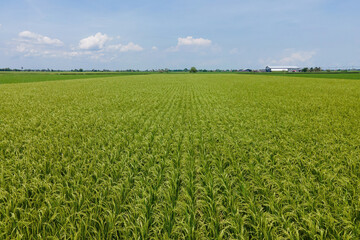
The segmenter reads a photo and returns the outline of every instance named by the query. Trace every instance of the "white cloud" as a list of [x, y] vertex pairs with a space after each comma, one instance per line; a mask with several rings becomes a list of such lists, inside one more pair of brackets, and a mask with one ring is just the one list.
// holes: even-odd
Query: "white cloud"
[[20, 43], [15, 47], [16, 52], [20, 53], [24, 56], [26, 57], [35, 56], [39, 56], [46, 57], [53, 56], [57, 55], [58, 51], [54, 50], [48, 49], [34, 45], [33, 45], [26, 43]]
[[20, 44], [16, 46], [16, 51], [18, 52], [22, 52], [22, 53], [27, 51], [28, 48], [26, 44]]
[[80, 56], [84, 54], [83, 52], [74, 51], [70, 51], [68, 52], [64, 52], [64, 56], [67, 57], [75, 57]]
[[317, 52], [313, 51], [307, 52], [303, 51], [301, 52], [295, 52], [279, 60], [278, 62], [282, 64], [296, 63], [299, 62], [305, 62], [311, 59], [316, 53]]
[[271, 64], [284, 65], [295, 64], [299, 64], [307, 62], [313, 58], [316, 54], [316, 51], [301, 51], [285, 50], [285, 53], [282, 58], [281, 56], [279, 59], [275, 59], [269, 58], [265, 60], [260, 60], [261, 63], [271, 65]]
[[135, 44], [132, 42], [129, 43], [125, 45], [121, 44], [114, 45], [110, 45], [107, 49], [109, 50], [113, 50], [122, 52], [135, 51], [142, 51], [143, 49], [140, 45], [136, 44]]
[[106, 58], [104, 53], [100, 51], [95, 51], [89, 50], [83, 51], [85, 50], [77, 51], [73, 50], [71, 51], [66, 51], [61, 53], [58, 57], [72, 58], [76, 57], [80, 57], [85, 56], [88, 58], [98, 60], [103, 60]]
[[79, 58], [84, 57], [96, 60], [107, 61], [114, 59], [122, 52], [141, 51], [144, 49], [140, 45], [130, 42], [126, 44], [118, 44], [108, 45], [108, 42], [113, 39], [105, 34], [99, 33], [80, 40], [77, 46], [62, 46], [64, 45], [60, 40], [47, 37], [28, 31], [23, 31], [18, 34], [19, 38], [10, 43], [13, 47], [10, 49], [24, 57], [43, 57], [47, 58], [51, 57], [58, 58]]
[[18, 34], [20, 38], [20, 41], [25, 42], [27, 42], [33, 44], [49, 45], [56, 46], [62, 46], [63, 44], [63, 42], [58, 39], [53, 39], [49, 37], [45, 36], [35, 33], [28, 31], [23, 31]]
[[177, 45], [178, 47], [183, 46], [210, 46], [212, 42], [210, 41], [212, 40], [201, 38], [194, 38], [191, 36], [189, 36], [185, 38], [178, 38], [178, 43]]
[[229, 53], [235, 55], [239, 53], [239, 49], [238, 48], [234, 48], [230, 50]]
[[157, 51], [159, 49], [155, 46], [153, 46], [152, 49], [153, 51]]
[[98, 50], [103, 49], [106, 42], [112, 39], [106, 35], [99, 32], [92, 36], [90, 36], [79, 41], [79, 48], [85, 50]]
[[190, 50], [191, 51], [195, 51], [204, 48], [209, 47], [212, 45], [212, 41], [208, 39], [200, 38], [194, 38], [191, 36], [190, 36], [183, 38], [180, 37], [179, 36], [177, 45], [175, 47], [171, 47], [166, 51], [172, 52], [176, 52], [182, 49]]
[[18, 34], [19, 38], [14, 40], [13, 45], [14, 43], [14, 51], [21, 54], [26, 57], [33, 56], [51, 57], [58, 56], [61, 52], [62, 47], [64, 43], [58, 39], [52, 38], [28, 31], [23, 31]]

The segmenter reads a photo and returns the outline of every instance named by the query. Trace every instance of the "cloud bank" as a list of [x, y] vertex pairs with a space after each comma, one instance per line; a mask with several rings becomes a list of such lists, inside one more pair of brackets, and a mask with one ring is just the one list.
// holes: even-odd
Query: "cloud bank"
[[265, 60], [262, 59], [259, 61], [263, 64], [268, 65], [275, 65], [273, 64], [280, 65], [287, 65], [292, 64], [294, 65], [301, 64], [305, 63], [309, 61], [316, 55], [316, 51], [299, 51], [289, 50], [285, 50], [285, 54], [281, 57], [277, 59], [269, 58]]
[[183, 38], [179, 36], [177, 44], [175, 47], [171, 47], [167, 50], [170, 52], [176, 52], [184, 49], [193, 51], [196, 50], [203, 48], [209, 47], [212, 45], [212, 41], [208, 39], [200, 38], [195, 38], [191, 36], [188, 36]]
[[178, 43], [177, 45], [178, 47], [183, 46], [210, 46], [212, 42], [210, 41], [212, 40], [201, 38], [194, 38], [191, 36], [189, 36], [185, 38], [178, 38]]
[[85, 50], [99, 50], [104, 48], [105, 43], [112, 39], [105, 34], [103, 34], [99, 32], [96, 34], [80, 40], [79, 44], [79, 48]]
[[128, 44], [124, 45], [123, 44], [111, 45], [108, 48], [107, 46], [107, 50], [119, 51], [120, 52], [136, 51], [140, 51], [144, 50], [140, 45], [136, 44], [132, 43], [134, 42], [129, 42]]
[[125, 44], [119, 43], [110, 45], [109, 43], [114, 39], [100, 32], [82, 39], [81, 38], [76, 47], [65, 46], [65, 44], [60, 40], [29, 31], [23, 31], [18, 34], [19, 39], [14, 39], [14, 46], [13, 50], [25, 57], [49, 57], [72, 58], [87, 57], [87, 58], [104, 60], [109, 59], [113, 59], [117, 57], [119, 53], [128, 52], [137, 52], [142, 51], [145, 49], [139, 45], [132, 42]]
[[107, 45], [107, 42], [110, 42], [113, 38], [99, 32], [94, 35], [88, 37], [80, 40], [79, 45], [79, 49], [82, 50], [94, 51], [119, 52], [140, 51], [145, 50], [141, 46], [132, 42], [130, 42], [127, 44], [122, 44], [120, 43], [111, 45]]
[[33, 44], [54, 45], [52, 46], [62, 46], [63, 44], [63, 42], [58, 39], [53, 39], [49, 37], [45, 36], [35, 33], [28, 31], [24, 31], [22, 32], [21, 32], [17, 35], [20, 37], [20, 41], [25, 42], [27, 42]]
[[288, 56], [283, 57], [282, 59], [278, 60], [278, 63], [283, 64], [300, 63], [306, 62], [307, 61], [311, 59], [316, 53], [315, 51], [311, 51], [309, 52], [305, 51], [301, 51], [299, 52], [295, 52], [291, 54]]

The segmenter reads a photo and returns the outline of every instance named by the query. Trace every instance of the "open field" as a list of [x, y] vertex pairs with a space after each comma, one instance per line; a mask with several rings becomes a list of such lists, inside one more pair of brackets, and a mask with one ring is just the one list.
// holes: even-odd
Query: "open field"
[[308, 239], [360, 239], [360, 81], [239, 74], [152, 74], [150, 75], [113, 77], [0, 85], [0, 239], [38, 239], [48, 237], [62, 238], [99, 239]]
[[[142, 75], [155, 74], [151, 72], [0, 72], [0, 84], [26, 83], [33, 82], [54, 81], [63, 80], [87, 79], [92, 78], [101, 78], [119, 76], [127, 76]], [[346, 73], [340, 72], [328, 73], [324, 72], [316, 73], [260, 73], [252, 73], [242, 72], [238, 74], [254, 75], [279, 76], [287, 78], [291, 77], [322, 78], [347, 79], [360, 80], [360, 72], [350, 72]], [[235, 74], [230, 72], [212, 72], [211, 75], [218, 74]], [[180, 72], [172, 72], [170, 73], [162, 73], [165, 74], [185, 74]], [[197, 74], [210, 74], [200, 72]]]
[[[303, 72], [297, 73], [285, 73], [273, 72], [271, 73], [250, 73], [251, 74], [256, 74], [272, 76], [280, 76], [288, 78], [288, 77], [315, 78], [323, 78], [342, 79], [347, 79], [360, 80], [360, 72], [345, 72], [347, 73], [341, 72], [333, 72], [329, 73], [325, 72], [311, 73], [301, 73]], [[246, 74], [250, 74], [248, 73], [246, 73]]]
[[146, 73], [120, 72], [95, 72], [97, 73], [89, 72], [55, 72], [51, 73], [47, 72], [0, 72], [0, 84], [17, 83], [41, 82], [46, 81], [69, 80], [79, 79], [100, 78], [119, 76], [138, 75], [143, 75]]

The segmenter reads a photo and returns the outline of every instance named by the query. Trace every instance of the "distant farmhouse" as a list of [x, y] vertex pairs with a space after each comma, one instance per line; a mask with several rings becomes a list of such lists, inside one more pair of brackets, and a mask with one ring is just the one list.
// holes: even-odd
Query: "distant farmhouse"
[[300, 68], [296, 66], [266, 66], [265, 70], [267, 71], [265, 72], [299, 72], [300, 70]]

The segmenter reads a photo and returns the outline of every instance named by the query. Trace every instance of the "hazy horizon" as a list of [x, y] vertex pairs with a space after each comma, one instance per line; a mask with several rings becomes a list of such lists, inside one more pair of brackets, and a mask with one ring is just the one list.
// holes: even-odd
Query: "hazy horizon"
[[0, 67], [35, 69], [49, 68], [58, 69], [72, 69], [76, 68], [91, 69], [160, 69], [164, 68], [181, 69], [195, 66], [199, 69], [237, 69], [244, 68], [261, 69], [268, 65], [295, 65], [300, 67], [317, 66], [324, 68], [360, 68], [360, 35], [357, 25], [360, 20], [357, 10], [360, 6], [360, 2], [354, 0], [336, 1], [315, 0], [293, 1], [275, 0], [270, 3], [264, 0], [254, 1], [236, 1], [232, 0], [218, 1], [143, 1], [75, 1], [16, 0], [3, 2], [0, 11]]

